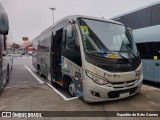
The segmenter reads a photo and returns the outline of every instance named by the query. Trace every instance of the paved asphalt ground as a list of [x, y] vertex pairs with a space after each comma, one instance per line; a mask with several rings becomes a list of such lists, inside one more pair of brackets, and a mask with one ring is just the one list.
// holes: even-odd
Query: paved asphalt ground
[[[46, 81], [44, 77], [42, 77], [38, 76], [36, 72], [32, 66], [31, 57], [22, 57], [20, 58], [14, 58], [14, 65], [11, 74], [9, 83], [2, 93], [0, 95], [0, 111], [127, 111], [160, 111], [160, 89], [144, 85], [140, 93], [134, 96], [127, 98], [119, 100], [113, 101], [109, 101], [98, 103], [87, 103], [82, 100], [78, 98], [74, 98], [74, 99], [68, 97], [68, 93], [63, 90], [58, 90], [58, 92], [53, 88], [50, 87], [48, 81]], [[81, 120], [85, 119], [98, 120], [115, 120], [119, 119], [124, 120], [124, 119], [137, 120], [147, 119], [148, 120], [159, 120], [160, 117], [127, 117], [123, 118], [119, 117], [86, 117], [88, 118], [82, 117], [75, 117], [77, 118], [69, 117], [65, 117], [60, 118], [58, 117], [50, 118], [40, 118], [42, 119], [50, 119], [48, 120], [55, 119], [66, 119], [68, 120], [73, 119], [73, 120], [77, 119]], [[0, 118], [0, 119], [4, 120], [13, 119], [17, 120], [18, 118]], [[19, 118], [20, 119], [31, 120], [31, 119], [35, 120], [36, 118]]]

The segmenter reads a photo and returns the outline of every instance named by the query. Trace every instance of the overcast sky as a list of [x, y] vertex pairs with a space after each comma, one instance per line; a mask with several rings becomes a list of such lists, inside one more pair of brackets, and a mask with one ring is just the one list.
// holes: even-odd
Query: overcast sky
[[17, 43], [22, 43], [22, 37], [24, 36], [29, 37], [30, 41], [34, 38], [44, 30], [53, 24], [53, 20], [51, 12], [50, 7], [55, 7], [56, 11], [54, 12], [55, 18], [55, 22], [59, 20], [59, 19], [69, 15], [87, 15], [92, 16], [101, 17], [100, 13], [101, 14], [107, 19], [132, 10], [136, 9], [140, 7], [145, 6], [154, 2], [158, 1], [160, 0], [0, 0], [4, 7], [6, 12], [8, 13], [10, 24], [10, 28], [12, 35], [13, 41]]

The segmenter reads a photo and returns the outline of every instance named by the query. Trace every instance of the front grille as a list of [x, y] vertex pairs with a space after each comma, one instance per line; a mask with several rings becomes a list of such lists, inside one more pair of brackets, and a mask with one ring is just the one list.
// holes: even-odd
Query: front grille
[[113, 83], [113, 81], [111, 84], [113, 88], [124, 88], [134, 86], [137, 82], [137, 80], [131, 80], [133, 81], [121, 82], [117, 82]]
[[[112, 85], [123, 84], [126, 82], [111, 82]], [[136, 80], [131, 80], [133, 81], [127, 81], [127, 83], [131, 83], [135, 81]]]
[[135, 88], [126, 89], [126, 90], [112, 91], [108, 92], [108, 97], [111, 98], [119, 98], [120, 93], [129, 92], [129, 95], [133, 94], [137, 89], [139, 87], [133, 87]]

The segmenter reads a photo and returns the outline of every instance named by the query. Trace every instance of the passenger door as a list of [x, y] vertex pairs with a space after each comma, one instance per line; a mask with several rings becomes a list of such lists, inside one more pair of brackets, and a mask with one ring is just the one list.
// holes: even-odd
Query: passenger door
[[[64, 32], [65, 37], [64, 37], [62, 45], [63, 46], [62, 49], [62, 55], [63, 57], [68, 59], [67, 62], [68, 60], [68, 64], [65, 68], [65, 61], [66, 60], [62, 59], [64, 62], [62, 62], [62, 67], [63, 65], [62, 69], [65, 73], [67, 72], [68, 74], [66, 75], [69, 75], [72, 79], [75, 86], [76, 92], [75, 90], [76, 94], [77, 95], [81, 95], [83, 92], [82, 74], [81, 70], [82, 64], [80, 48], [79, 38], [78, 37], [78, 33], [76, 29], [75, 25], [73, 25], [69, 24], [66, 28], [66, 30]], [[65, 85], [65, 80], [63, 80], [64, 82]]]
[[61, 76], [62, 78], [61, 63], [61, 58], [62, 44], [61, 46], [63, 35], [63, 28], [57, 31], [56, 32], [54, 36], [53, 37], [53, 41], [52, 39], [53, 44], [51, 45], [54, 46], [50, 48], [53, 50], [52, 53], [52, 60], [50, 60], [54, 62], [51, 62], [52, 68], [53, 76], [55, 79], [56, 80], [62, 80]]

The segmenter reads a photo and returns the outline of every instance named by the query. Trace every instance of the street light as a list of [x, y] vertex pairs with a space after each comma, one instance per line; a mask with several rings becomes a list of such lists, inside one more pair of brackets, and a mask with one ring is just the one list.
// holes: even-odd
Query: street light
[[56, 8], [52, 7], [54, 8], [50, 8], [52, 11], [53, 21], [53, 25], [54, 23], [54, 10], [56, 10]]

